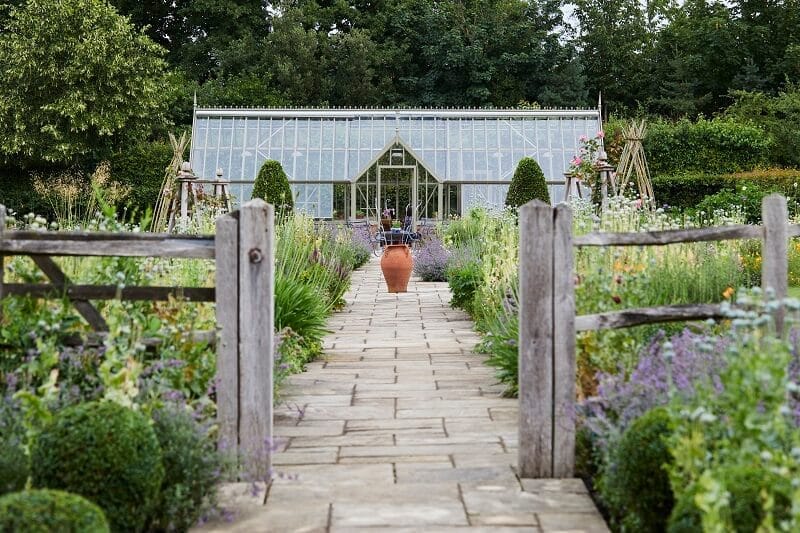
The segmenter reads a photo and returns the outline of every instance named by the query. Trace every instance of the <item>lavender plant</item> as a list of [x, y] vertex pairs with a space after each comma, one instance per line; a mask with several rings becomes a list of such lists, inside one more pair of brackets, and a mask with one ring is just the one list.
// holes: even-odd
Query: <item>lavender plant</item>
[[420, 277], [422, 281], [433, 282], [443, 282], [448, 280], [446, 274], [450, 253], [444, 246], [442, 241], [437, 234], [432, 234], [422, 242], [417, 251], [414, 258], [414, 273]]

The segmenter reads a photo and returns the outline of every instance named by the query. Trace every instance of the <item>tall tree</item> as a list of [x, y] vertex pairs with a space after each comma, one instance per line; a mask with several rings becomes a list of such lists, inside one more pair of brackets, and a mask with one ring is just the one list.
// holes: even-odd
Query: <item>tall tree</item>
[[123, 14], [130, 16], [137, 27], [146, 29], [149, 36], [169, 50], [167, 58], [170, 64], [183, 70], [189, 78], [201, 83], [219, 76], [232, 74], [231, 70], [253, 60], [258, 54], [258, 42], [268, 34], [271, 16], [268, 2], [261, 0], [109, 0]]
[[580, 56], [591, 94], [602, 92], [604, 101], [612, 112], [632, 108], [645, 96], [647, 53], [652, 34], [648, 33], [648, 24], [655, 24], [656, 14], [645, 14], [638, 0], [576, 0], [574, 14], [578, 24], [578, 44], [581, 51]]
[[512, 105], [521, 100], [537, 100], [547, 85], [550, 74], [570, 63], [570, 49], [559, 40], [557, 29], [564, 22], [558, 2], [551, 0], [525, 2], [520, 0], [475, 0], [430, 2], [423, 0], [395, 0], [376, 21], [373, 35], [380, 36], [380, 46], [386, 51], [387, 63], [382, 69], [386, 78], [393, 80], [394, 92], [384, 92], [392, 101], [413, 105], [444, 106], [461, 106]]
[[738, 75], [737, 88], [748, 90], [765, 89], [773, 93], [786, 82], [787, 66], [782, 60], [786, 57], [786, 51], [790, 46], [800, 44], [800, 4], [795, 0], [733, 0], [732, 13], [736, 20], [736, 31], [738, 47], [743, 53], [743, 58]]
[[0, 153], [16, 162], [68, 162], [82, 155], [103, 155], [124, 141], [144, 137], [153, 125], [162, 122], [172, 91], [162, 58], [164, 50], [138, 31], [103, 0], [29, 0], [25, 6], [12, 11], [6, 32], [0, 34], [0, 134]]
[[738, 45], [735, 23], [729, 8], [721, 3], [709, 3], [704, 0], [687, 0], [682, 7], [672, 11], [670, 24], [660, 32], [657, 45], [652, 57], [652, 68], [649, 78], [649, 101], [653, 110], [673, 116], [704, 114], [712, 114], [724, 106], [725, 97], [743, 63], [743, 52]]

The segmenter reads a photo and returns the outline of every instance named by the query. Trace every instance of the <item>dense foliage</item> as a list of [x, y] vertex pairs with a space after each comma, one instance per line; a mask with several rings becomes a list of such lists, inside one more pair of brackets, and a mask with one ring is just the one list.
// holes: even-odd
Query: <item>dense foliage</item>
[[109, 533], [109, 525], [103, 512], [98, 506], [79, 495], [57, 490], [32, 490], [13, 493], [0, 498], [0, 531], [35, 533], [50, 533], [55, 531], [69, 533]]
[[106, 155], [121, 143], [143, 137], [162, 120], [172, 93], [160, 47], [138, 31], [106, 2], [99, 0], [65, 0], [57, 1], [29, 0], [23, 7], [11, 10], [6, 30], [0, 33], [0, 76], [4, 81], [0, 88], [0, 152], [4, 161], [37, 163], [46, 162], [70, 163], [83, 156], [96, 157]]
[[762, 92], [756, 92], [738, 91], [733, 94], [735, 101], [725, 112], [726, 116], [743, 123], [751, 124], [760, 128], [768, 134], [772, 140], [770, 148], [769, 159], [772, 164], [800, 169], [800, 139], [797, 134], [800, 129], [800, 87], [795, 83], [789, 85], [776, 96], [772, 97]]
[[[197, 87], [200, 105], [314, 105], [509, 106], [524, 100], [546, 106], [594, 105], [599, 91], [612, 112], [640, 110], [675, 117], [717, 112], [731, 102], [726, 98], [730, 89], [773, 93], [798, 80], [798, 26], [800, 10], [796, 3], [743, 0], [710, 4], [702, 0], [674, 4], [617, 0], [576, 0], [568, 18], [560, 9], [561, 2], [542, 0], [536, 2], [484, 0], [429, 2], [417, 0], [392, 0], [376, 3], [327, 3], [318, 1], [270, 4], [238, 0], [227, 2], [158, 2], [145, 5], [133, 0], [112, 0], [112, 4], [167, 50], [169, 65]], [[192, 87], [183, 96], [190, 103]]]
[[699, 120], [693, 121], [683, 119], [675, 123], [660, 121], [654, 121], [648, 124], [648, 132], [644, 144], [648, 164], [652, 172], [656, 175], [695, 171], [719, 174], [751, 170], [768, 162], [772, 143], [769, 135], [757, 127], [728, 119]]
[[776, 192], [787, 197], [790, 213], [796, 214], [800, 200], [800, 171], [794, 170], [771, 169], [727, 174], [699, 173], [701, 172], [657, 176], [653, 178], [653, 187], [659, 204], [674, 209], [685, 209], [704, 212], [710, 214], [717, 210], [739, 209], [747, 222], [759, 222], [761, 215], [761, 199], [768, 194]]
[[[120, 520], [132, 520], [130, 507], [123, 510], [124, 490], [136, 490], [136, 480], [130, 482], [122, 475], [101, 476], [103, 467], [122, 469], [142, 451], [159, 464], [165, 475], [146, 474], [156, 490], [149, 503], [136, 502], [136, 523], [123, 529], [186, 530], [204, 516], [217, 512], [216, 491], [218, 480], [233, 477], [262, 480], [261, 474], [234, 468], [249, 458], [228, 457], [216, 450], [215, 399], [216, 350], [205, 341], [194, 340], [192, 332], [214, 329], [214, 306], [176, 298], [163, 302], [105, 300], [97, 303], [110, 329], [99, 346], [88, 337], [88, 329], [69, 300], [6, 296], [0, 303], [0, 492], [22, 491], [34, 465], [34, 486], [62, 487], [67, 483], [105, 509], [112, 498], [119, 509], [108, 516], [117, 530]], [[327, 316], [343, 305], [352, 270], [369, 259], [370, 250], [360, 237], [343, 227], [316, 227], [312, 218], [295, 213], [276, 224], [276, 315], [275, 394], [281, 394], [280, 381], [291, 373], [302, 371], [306, 363], [320, 354]], [[214, 279], [214, 265], [205, 260], [185, 260], [102, 257], [87, 257], [58, 262], [74, 283], [112, 285], [208, 286]], [[107, 204], [113, 196], [101, 176], [86, 177], [101, 193], [76, 202], [74, 182], [46, 192], [59, 208], [56, 225], [37, 215], [9, 216], [5, 221], [13, 228], [42, 231], [80, 227], [90, 231], [139, 232], [141, 227], [114, 219], [121, 206]], [[44, 278], [29, 258], [18, 256], [6, 260], [6, 281], [38, 284]], [[141, 424], [131, 430], [110, 419], [114, 414], [77, 421], [75, 413], [93, 409], [99, 400], [105, 409], [135, 410]], [[212, 233], [218, 206], [201, 197], [186, 230], [199, 233]], [[138, 440], [155, 430], [155, 436], [131, 451], [133, 429]], [[145, 339], [158, 338], [158, 349], [146, 348]], [[106, 430], [115, 432], [116, 442], [102, 439]], [[88, 205], [102, 212], [86, 218]], [[91, 458], [75, 452], [77, 448], [88, 452]], [[68, 469], [53, 466], [71, 461]], [[92, 443], [109, 444], [100, 451]]]
[[23, 490], [29, 475], [29, 462], [24, 448], [25, 442], [25, 430], [23, 424], [15, 416], [9, 398], [4, 398], [4, 405], [0, 406], [0, 496], [7, 493]]
[[505, 202], [507, 207], [517, 208], [535, 199], [537, 199], [550, 205], [550, 199], [545, 177], [540, 166], [535, 159], [528, 157], [524, 157], [518, 164], [508, 190]]
[[57, 415], [53, 422], [45, 427], [38, 436], [31, 451], [32, 482], [35, 487], [59, 489], [79, 494], [98, 504], [105, 512], [113, 531], [143, 531], [149, 511], [156, 501], [164, 474], [161, 450], [155, 434], [146, 417], [139, 413], [112, 402], [92, 402], [65, 409]]
[[[796, 530], [800, 520], [795, 482], [800, 465], [797, 446], [800, 441], [800, 405], [797, 398], [798, 331], [776, 332], [772, 314], [778, 304], [758, 289], [740, 291], [734, 304], [723, 304], [723, 310], [733, 321], [709, 325], [699, 332], [686, 331], [668, 338], [657, 336], [642, 355], [634, 372], [617, 371], [602, 378], [597, 394], [584, 402], [579, 419], [585, 433], [581, 452], [592, 457], [580, 459], [581, 465], [593, 465], [595, 486], [617, 529], [664, 530], [666, 517], [668, 532], [717, 531]], [[800, 302], [788, 300], [787, 321], [794, 325]], [[641, 513], [658, 507], [653, 529]], [[649, 500], [648, 509], [638, 507]]]

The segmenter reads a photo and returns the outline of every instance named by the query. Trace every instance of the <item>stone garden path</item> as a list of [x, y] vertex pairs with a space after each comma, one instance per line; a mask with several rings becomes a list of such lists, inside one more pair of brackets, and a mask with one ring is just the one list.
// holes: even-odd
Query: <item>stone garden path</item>
[[466, 314], [450, 308], [448, 284], [411, 281], [407, 294], [387, 294], [377, 258], [373, 260], [354, 274], [347, 307], [330, 320], [324, 360], [310, 364], [307, 372], [288, 378], [274, 424], [281, 451], [274, 456], [275, 469], [281, 476], [257, 496], [238, 483], [224, 488], [225, 501], [235, 506], [238, 517], [230, 523], [210, 523], [202, 530], [251, 532], [442, 531], [608, 532], [581, 480], [543, 481], [520, 479], [514, 474], [517, 457], [517, 401], [500, 397], [501, 388], [473, 349], [478, 339]]

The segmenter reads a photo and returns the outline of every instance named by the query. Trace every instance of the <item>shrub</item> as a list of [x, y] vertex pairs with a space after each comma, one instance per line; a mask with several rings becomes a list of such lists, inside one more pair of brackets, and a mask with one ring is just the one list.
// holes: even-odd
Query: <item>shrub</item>
[[550, 205], [549, 192], [547, 188], [546, 180], [540, 166], [535, 159], [528, 157], [524, 157], [519, 163], [510, 184], [505, 202], [506, 206], [514, 208], [519, 207], [534, 199], [538, 199]]
[[664, 467], [672, 461], [668, 446], [665, 440], [670, 434], [670, 414], [665, 408], [657, 408], [650, 411], [635, 421], [624, 433], [617, 448], [613, 453], [613, 464], [606, 467], [601, 485], [601, 495], [611, 508], [612, 514], [621, 519], [627, 530], [643, 532], [662, 532], [673, 506], [673, 495], [668, 474]]
[[415, 256], [413, 268], [415, 273], [424, 281], [429, 282], [440, 282], [447, 281], [446, 271], [450, 254], [444, 247], [441, 240], [438, 236], [433, 235], [423, 241], [418, 251]]
[[452, 294], [452, 298], [450, 304], [453, 308], [458, 308], [465, 311], [469, 314], [473, 314], [473, 308], [474, 296], [482, 281], [482, 273], [479, 262], [473, 258], [456, 262], [448, 267], [446, 273], [449, 286]]
[[445, 228], [444, 235], [446, 244], [452, 249], [469, 246], [485, 237], [485, 233], [488, 225], [490, 225], [492, 217], [485, 208], [476, 207], [471, 209], [465, 217], [454, 220]]
[[273, 160], [266, 160], [262, 166], [256, 178], [251, 198], [260, 198], [272, 204], [276, 207], [276, 213], [280, 216], [285, 216], [291, 212], [294, 206], [292, 191], [287, 177], [280, 163]]
[[585, 422], [599, 439], [599, 444], [608, 445], [611, 439], [608, 435], [621, 433], [649, 410], [667, 404], [670, 393], [682, 397], [690, 397], [694, 395], [697, 382], [702, 379], [717, 380], [725, 365], [725, 351], [728, 341], [685, 329], [681, 333], [668, 337], [662, 332], [653, 337], [648, 346], [639, 353], [637, 366], [630, 373], [623, 370], [615, 374], [598, 374], [599, 385], [596, 397], [585, 401], [583, 406], [590, 414]]
[[794, 84], [787, 84], [784, 92], [772, 97], [763, 93], [739, 91], [732, 92], [736, 102], [726, 110], [724, 114], [741, 122], [751, 124], [758, 127], [767, 133], [772, 140], [769, 158], [771, 164], [800, 168], [800, 141], [796, 132], [800, 129], [800, 85]]
[[[725, 209], [730, 210], [731, 206], [743, 205], [745, 214], [749, 221], [760, 221], [760, 202], [762, 197], [774, 191], [787, 196], [790, 211], [797, 212], [800, 201], [800, 171], [788, 169], [770, 169], [730, 174], [710, 174], [692, 173], [654, 177], [653, 184], [656, 197], [660, 204], [665, 204], [671, 207], [704, 209], [707, 213], [712, 213], [714, 209]], [[709, 196], [715, 197], [707, 200]]]
[[[737, 533], [749, 533], [758, 531], [765, 515], [762, 490], [774, 489], [778, 486], [786, 484], [785, 480], [762, 468], [749, 464], [726, 466], [715, 472], [714, 478], [720, 480], [722, 487], [729, 493], [729, 502], [727, 508], [731, 521]], [[691, 533], [703, 530], [702, 513], [695, 502], [698, 492], [696, 484], [684, 491], [678, 500], [669, 518], [667, 529], [668, 533]], [[786, 492], [778, 492], [775, 499], [773, 511], [776, 522], [788, 518], [791, 504]]]
[[103, 533], [109, 531], [109, 525], [103, 512], [97, 505], [78, 495], [56, 490], [33, 490], [9, 494], [0, 498], [0, 531], [7, 532], [46, 533], [56, 532], [73, 533]]
[[[481, 351], [490, 355], [485, 364], [496, 368], [497, 377], [506, 387], [505, 395], [514, 396], [518, 395], [518, 359], [519, 318], [516, 311], [517, 303], [513, 296], [507, 296], [501, 309], [492, 309], [488, 306], [482, 311], [483, 315], [481, 325], [487, 334], [483, 338], [480, 345]], [[507, 309], [513, 307], [513, 311]]]
[[141, 531], [159, 491], [164, 474], [161, 451], [155, 434], [147, 418], [139, 413], [111, 402], [90, 402], [65, 409], [56, 416], [53, 422], [44, 428], [36, 440], [31, 451], [32, 478], [34, 486], [66, 490], [84, 496], [98, 504], [106, 513], [113, 531]]
[[24, 489], [29, 474], [28, 459], [26, 455], [20, 439], [10, 436], [3, 435], [0, 439], [0, 495]]
[[655, 175], [672, 174], [686, 172], [704, 172], [717, 174], [744, 171], [748, 171], [768, 163], [772, 143], [768, 135], [759, 128], [730, 119], [715, 118], [711, 120], [701, 119], [694, 123], [685, 118], [677, 122], [655, 121], [648, 124], [648, 133], [643, 143], [649, 167]]
[[350, 233], [350, 241], [349, 245], [352, 255], [352, 268], [355, 269], [360, 267], [368, 262], [372, 251], [372, 246], [371, 237], [367, 229], [353, 229]]
[[222, 462], [213, 441], [202, 427], [186, 410], [176, 406], [163, 408], [153, 413], [154, 429], [161, 448], [165, 475], [150, 519], [149, 530], [168, 531], [186, 531], [198, 521], [204, 510], [215, 504], [216, 484], [220, 477]]

